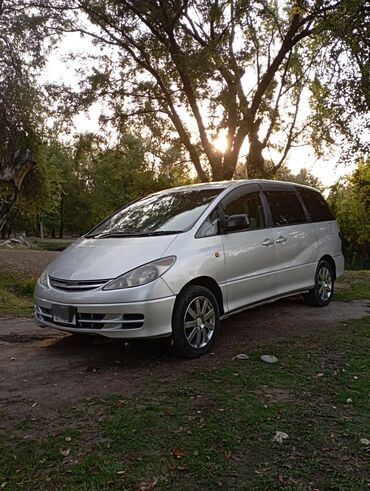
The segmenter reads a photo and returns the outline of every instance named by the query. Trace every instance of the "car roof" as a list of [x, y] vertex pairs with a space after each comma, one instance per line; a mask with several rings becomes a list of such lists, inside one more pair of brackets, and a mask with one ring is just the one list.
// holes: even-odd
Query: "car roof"
[[230, 180], [210, 182], [200, 183], [193, 184], [184, 186], [180, 186], [166, 189], [158, 192], [158, 194], [164, 193], [179, 192], [184, 192], [192, 190], [200, 190], [202, 189], [206, 190], [217, 189], [223, 190], [227, 188], [235, 188], [245, 184], [270, 184], [285, 185], [287, 186], [292, 185], [307, 188], [315, 191], [319, 191], [312, 187], [302, 184], [293, 182], [273, 180], [263, 179], [241, 179], [237, 180]]

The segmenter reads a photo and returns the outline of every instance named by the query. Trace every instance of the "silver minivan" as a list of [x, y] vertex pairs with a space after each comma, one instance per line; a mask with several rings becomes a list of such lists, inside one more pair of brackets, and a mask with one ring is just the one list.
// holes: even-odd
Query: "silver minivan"
[[35, 318], [40, 325], [49, 326], [72, 333], [98, 334], [114, 338], [136, 339], [171, 336], [173, 348], [180, 356], [197, 357], [210, 351], [216, 340], [221, 320], [242, 310], [287, 296], [302, 293], [308, 303], [322, 308], [332, 300], [335, 279], [343, 273], [344, 263], [338, 226], [325, 200], [316, 189], [292, 183], [263, 180], [240, 180], [191, 185], [162, 191], [129, 204], [106, 219], [71, 245], [44, 270], [37, 283], [34, 295]]

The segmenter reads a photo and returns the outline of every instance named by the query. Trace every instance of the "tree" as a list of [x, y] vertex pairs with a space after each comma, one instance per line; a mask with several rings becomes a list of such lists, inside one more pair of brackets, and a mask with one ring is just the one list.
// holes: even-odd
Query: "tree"
[[[315, 71], [325, 54], [322, 49], [335, 41], [335, 18], [343, 0], [299, 0], [292, 5], [288, 2], [281, 5], [274, 0], [261, 0], [257, 2], [246, 0], [142, 0], [114, 0], [104, 1], [65, 0], [57, 2], [40, 2], [40, 9], [54, 21], [52, 28], [65, 32], [77, 32], [91, 36], [103, 53], [98, 68], [96, 64], [88, 79], [82, 101], [90, 103], [102, 97], [109, 104], [110, 110], [106, 118], [120, 128], [128, 122], [154, 130], [159, 126], [168, 139], [179, 138], [188, 153], [200, 180], [232, 178], [244, 143], [248, 141], [249, 147], [246, 163], [249, 177], [264, 177], [274, 174], [283, 164], [292, 144], [306, 133], [313, 123], [311, 118], [304, 123], [300, 114], [301, 103], [308, 95], [305, 89], [314, 78]], [[281, 156], [272, 169], [265, 166], [263, 150], [275, 147]], [[212, 143], [223, 134], [226, 148], [220, 150]], [[342, 9], [343, 23], [353, 15]], [[326, 31], [330, 31], [323, 46], [320, 38]]]
[[101, 149], [94, 154], [89, 170], [90, 180], [90, 198], [94, 204], [94, 219], [96, 223], [112, 212], [129, 202], [165, 188], [189, 183], [189, 179], [183, 167], [178, 173], [171, 162], [171, 173], [166, 173], [166, 155], [161, 155], [162, 164], [158, 167], [150, 168], [145, 153], [154, 151], [150, 148], [150, 142], [131, 134], [124, 134], [114, 146]]
[[[33, 173], [27, 177], [22, 194], [9, 220], [17, 229], [28, 230], [33, 229], [35, 221], [42, 218], [45, 232], [63, 239], [64, 234], [82, 235], [108, 215], [128, 202], [159, 190], [177, 185], [186, 184], [190, 182], [183, 164], [176, 166], [173, 161], [178, 159], [177, 148], [167, 148], [166, 152], [158, 153], [158, 149], [152, 147], [152, 142], [131, 134], [122, 135], [118, 142], [111, 144], [91, 133], [78, 134], [73, 142], [67, 145], [53, 139], [44, 148], [45, 154], [38, 157], [39, 164]], [[145, 154], [154, 155], [161, 161], [160, 165], [151, 165], [149, 157]]]
[[35, 155], [40, 144], [42, 122], [40, 118], [41, 109], [40, 94], [36, 87], [35, 80], [33, 75], [34, 69], [42, 62], [42, 44], [43, 36], [41, 31], [42, 25], [36, 18], [20, 8], [19, 2], [8, 0], [0, 1], [0, 128], [0, 230], [2, 229], [11, 210], [17, 201], [22, 184], [25, 178], [35, 165]]
[[278, 180], [293, 182], [313, 187], [323, 192], [325, 187], [318, 177], [314, 176], [309, 170], [305, 168], [301, 168], [297, 174], [295, 174], [287, 168], [283, 166], [277, 173], [275, 177]]
[[370, 125], [369, 111], [370, 107], [370, 46], [369, 42], [370, 20], [368, 7], [363, 0], [342, 0], [335, 11], [325, 19], [325, 28], [320, 34], [316, 42], [322, 44], [322, 54], [316, 69], [316, 75], [311, 84], [311, 106], [315, 115], [312, 126], [312, 137], [311, 142], [319, 155], [323, 149], [331, 146], [333, 142], [341, 141], [341, 161], [345, 163], [354, 161], [369, 153], [370, 147], [368, 136]]
[[61, 189], [63, 178], [63, 160], [59, 148], [60, 144], [52, 140], [47, 143], [42, 141], [38, 146], [34, 145], [34, 156], [37, 164], [32, 171], [28, 173], [24, 180], [21, 191], [16, 202], [8, 215], [7, 220], [8, 225], [15, 230], [27, 231], [27, 233], [38, 234], [38, 230], [40, 221], [46, 221], [58, 212], [60, 203]]
[[358, 161], [357, 169], [350, 175], [340, 179], [331, 189], [329, 197], [329, 202], [333, 209], [338, 220], [343, 238], [344, 250], [350, 266], [355, 266], [369, 267], [370, 263], [370, 159]]

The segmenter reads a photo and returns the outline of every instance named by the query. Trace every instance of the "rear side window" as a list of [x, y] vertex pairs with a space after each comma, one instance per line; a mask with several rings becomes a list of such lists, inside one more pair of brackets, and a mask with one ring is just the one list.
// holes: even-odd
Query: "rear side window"
[[299, 192], [301, 195], [305, 203], [307, 211], [312, 222], [317, 222], [335, 220], [335, 218], [330, 209], [327, 203], [320, 193], [316, 191], [304, 188], [299, 188]]
[[274, 191], [265, 191], [265, 193], [271, 213], [274, 226], [282, 226], [302, 223], [306, 223], [306, 217], [302, 206], [295, 191], [285, 190], [278, 190]]

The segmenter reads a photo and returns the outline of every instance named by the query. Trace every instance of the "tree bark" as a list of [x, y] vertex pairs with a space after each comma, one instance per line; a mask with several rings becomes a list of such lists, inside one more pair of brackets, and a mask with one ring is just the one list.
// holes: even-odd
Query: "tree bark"
[[0, 223], [0, 231], [2, 230], [10, 213], [18, 198], [21, 186], [26, 176], [33, 168], [37, 164], [31, 159], [31, 150], [28, 149], [24, 150], [19, 150], [15, 152], [11, 159], [7, 160], [0, 168], [0, 181], [10, 182], [14, 188], [14, 194], [12, 199], [7, 203], [5, 203], [4, 210], [1, 210]]
[[9, 202], [5, 204], [4, 210], [1, 211], [0, 224], [0, 230], [1, 232], [6, 223], [8, 217], [13, 208], [16, 203], [19, 193], [19, 189], [17, 188], [15, 184], [13, 184], [14, 186], [14, 193], [12, 198]]
[[24, 179], [26, 176], [33, 168], [36, 164], [32, 159], [30, 149], [24, 150], [19, 150], [15, 152], [13, 156], [2, 165], [0, 167], [0, 181], [13, 182], [15, 186], [18, 190], [20, 189]]
[[248, 179], [259, 179], [267, 177], [267, 173], [264, 166], [265, 162], [262, 152], [264, 145], [259, 139], [258, 131], [261, 123], [261, 119], [258, 119], [253, 126], [248, 134], [249, 145], [250, 145], [246, 163], [247, 169], [247, 175]]
[[64, 234], [64, 195], [63, 190], [61, 194], [60, 207], [60, 220], [59, 235], [59, 239], [62, 239]]

